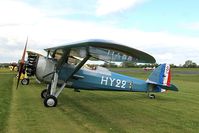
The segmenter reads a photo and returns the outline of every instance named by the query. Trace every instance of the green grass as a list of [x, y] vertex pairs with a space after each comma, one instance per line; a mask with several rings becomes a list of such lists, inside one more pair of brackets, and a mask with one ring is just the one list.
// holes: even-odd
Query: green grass
[[[184, 69], [173, 69], [174, 76], [172, 82], [178, 86], [180, 91], [178, 92], [158, 93], [155, 100], [148, 99], [147, 95], [143, 93], [114, 92], [94, 91], [82, 91], [79, 93], [67, 88], [63, 91], [58, 99], [58, 106], [55, 108], [45, 108], [43, 105], [43, 101], [40, 97], [40, 91], [46, 87], [38, 84], [32, 79], [30, 86], [20, 86], [18, 90], [14, 88], [6, 88], [9, 94], [5, 94], [0, 93], [1, 98], [8, 98], [13, 100], [4, 104], [4, 109], [11, 113], [4, 113], [4, 120], [0, 119], [1, 123], [8, 123], [3, 125], [5, 133], [41, 133], [45, 132], [52, 133], [57, 132], [61, 133], [72, 132], [78, 133], [85, 132], [112, 132], [116, 133], [119, 132], [123, 133], [127, 132], [132, 133], [138, 133], [143, 132], [150, 133], [154, 132], [173, 133], [199, 133], [199, 96], [198, 98], [199, 90], [198, 88], [199, 84], [199, 75], [195, 74], [196, 75], [174, 73], [177, 71], [184, 71]], [[132, 69], [127, 69], [128, 71], [120, 72], [132, 76], [138, 77], [146, 80], [150, 72], [145, 72], [141, 70], [136, 72], [130, 71]], [[11, 87], [12, 79], [8, 80], [8, 79], [4, 79]], [[13, 85], [16, 86], [16, 78]], [[2, 90], [7, 85], [0, 85], [3, 86]], [[12, 96], [12, 98], [5, 96], [6, 95]]]
[[12, 94], [12, 84], [14, 75], [12, 74], [1, 74], [0, 72], [0, 132], [2, 131], [4, 132], [7, 125], [7, 121], [9, 113], [10, 113], [10, 109]]

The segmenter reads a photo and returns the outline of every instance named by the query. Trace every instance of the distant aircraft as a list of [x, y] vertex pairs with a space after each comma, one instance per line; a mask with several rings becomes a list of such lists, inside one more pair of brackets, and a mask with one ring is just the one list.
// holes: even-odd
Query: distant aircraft
[[10, 71], [17, 71], [17, 63], [13, 62], [12, 64], [11, 62], [9, 67]]
[[146, 67], [142, 69], [146, 71], [155, 70], [155, 67]]
[[[105, 68], [99, 66], [94, 69], [89, 68], [84, 64], [89, 60], [98, 60], [118, 62], [130, 61], [134, 62], [145, 63], [156, 63], [155, 59], [150, 55], [144, 52], [137, 50], [133, 48], [111, 42], [106, 41], [102, 40], [90, 40], [86, 41], [45, 49], [47, 53], [46, 57], [39, 55], [34, 56], [28, 55], [28, 64], [27, 68], [30, 76], [35, 75], [38, 80], [42, 82], [47, 84], [47, 87], [41, 92], [41, 96], [44, 100], [44, 105], [47, 107], [55, 107], [58, 102], [58, 97], [62, 91], [65, 87], [72, 88], [78, 91], [81, 89], [84, 90], [94, 90], [117, 91], [142, 92], [147, 92], [150, 99], [154, 99], [155, 97], [154, 92], [163, 92], [166, 90], [178, 91], [177, 87], [170, 83], [171, 77], [171, 73], [169, 64], [163, 64], [156, 68], [149, 77], [146, 81], [139, 79], [112, 72]], [[21, 73], [21, 69], [24, 64], [24, 59], [26, 50], [27, 42], [25, 46], [24, 51], [20, 65], [19, 76]], [[19, 80], [18, 78], [17, 86], [18, 88]]]

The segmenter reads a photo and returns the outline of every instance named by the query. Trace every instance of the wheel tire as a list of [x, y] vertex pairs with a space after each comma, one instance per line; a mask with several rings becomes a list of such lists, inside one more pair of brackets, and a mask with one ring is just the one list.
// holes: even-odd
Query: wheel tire
[[78, 89], [74, 89], [74, 92], [80, 92], [80, 90]]
[[29, 79], [27, 78], [25, 78], [21, 80], [21, 84], [24, 85], [28, 85], [29, 83]]
[[55, 96], [49, 95], [51, 96], [47, 96], [44, 100], [44, 105], [47, 107], [56, 107], [57, 103], [57, 98]]
[[43, 99], [47, 97], [48, 95], [48, 91], [49, 90], [45, 89], [41, 92], [41, 98], [43, 98]]
[[155, 99], [155, 94], [150, 94], [149, 97], [151, 99]]

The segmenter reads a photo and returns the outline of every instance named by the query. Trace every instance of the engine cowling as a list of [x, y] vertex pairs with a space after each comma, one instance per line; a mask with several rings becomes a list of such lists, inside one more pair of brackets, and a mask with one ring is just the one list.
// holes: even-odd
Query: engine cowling
[[39, 56], [38, 61], [37, 59], [36, 72], [36, 76], [38, 80], [42, 82], [42, 81], [47, 83], [51, 83], [51, 82], [55, 68], [56, 62], [51, 59], [48, 58], [43, 56]]

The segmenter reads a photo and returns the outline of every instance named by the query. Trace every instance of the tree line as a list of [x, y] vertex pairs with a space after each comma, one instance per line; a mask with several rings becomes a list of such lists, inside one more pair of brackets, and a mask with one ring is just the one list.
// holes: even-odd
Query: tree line
[[[118, 65], [119, 64], [113, 63], [109, 63], [105, 62], [105, 63], [100, 65], [100, 66], [107, 67], [115, 68], [118, 67], [133, 68], [141, 68], [152, 67], [156, 67], [160, 65], [158, 64], [143, 64], [127, 61], [125, 62], [124, 62]], [[169, 65], [173, 68], [199, 68], [199, 65], [198, 65], [194, 62], [191, 60], [187, 60], [183, 65], [179, 65], [171, 64]], [[11, 63], [0, 63], [0, 67], [3, 68], [7, 68], [13, 64]], [[91, 64], [89, 65], [93, 66], [95, 65]]]
[[[125, 62], [124, 62], [119, 65], [118, 65], [115, 63], [105, 63], [102, 65], [100, 66], [107, 67], [111, 67], [113, 68], [118, 67], [133, 68], [141, 68], [152, 67], [156, 67], [160, 65], [161, 64], [154, 63], [156, 64], [144, 64], [138, 63], [127, 61]], [[173, 68], [199, 68], [199, 65], [198, 65], [194, 62], [191, 60], [187, 60], [183, 65], [179, 65], [171, 64], [169, 65]]]

